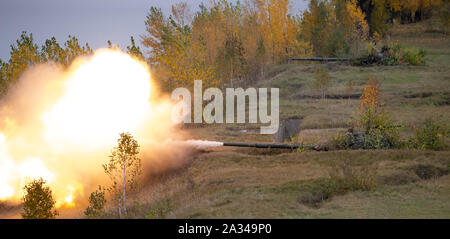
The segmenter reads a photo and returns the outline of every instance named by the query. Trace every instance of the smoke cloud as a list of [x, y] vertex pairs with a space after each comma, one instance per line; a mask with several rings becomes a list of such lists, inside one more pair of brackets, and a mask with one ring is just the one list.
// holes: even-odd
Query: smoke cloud
[[141, 158], [147, 174], [158, 173], [185, 165], [189, 160], [192, 152], [191, 145], [177, 145], [172, 143], [183, 138], [171, 120], [172, 102], [160, 93], [153, 82], [147, 65], [118, 50], [104, 49], [95, 52], [93, 56], [79, 58], [67, 70], [56, 64], [37, 65], [25, 72], [0, 103], [0, 201], [19, 202], [23, 194], [22, 187], [31, 180], [41, 177], [47, 181], [53, 192], [59, 208], [78, 208], [85, 205], [91, 191], [99, 185], [108, 185], [108, 180], [101, 165], [107, 162], [121, 132], [130, 132], [140, 144]]

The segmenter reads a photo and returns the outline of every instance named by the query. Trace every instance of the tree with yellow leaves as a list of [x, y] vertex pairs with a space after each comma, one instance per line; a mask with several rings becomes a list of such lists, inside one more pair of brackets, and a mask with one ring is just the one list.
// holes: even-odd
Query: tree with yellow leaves
[[355, 126], [358, 129], [364, 134], [364, 148], [371, 149], [393, 148], [401, 146], [401, 141], [399, 135], [398, 126], [394, 125], [391, 120], [390, 115], [384, 110], [384, 106], [380, 99], [379, 82], [373, 78], [369, 78], [361, 96], [361, 100], [358, 113], [359, 113]]
[[301, 46], [302, 46], [298, 41], [297, 37], [298, 31], [298, 26], [294, 17], [287, 13], [291, 10], [291, 6], [289, 0], [253, 0], [257, 10], [256, 12], [256, 16], [258, 23], [258, 28], [263, 38], [263, 41], [271, 59], [270, 59], [272, 63], [280, 63], [291, 57], [296, 56], [302, 51]]
[[308, 11], [304, 12], [303, 17], [303, 21], [301, 30], [303, 38], [310, 42], [313, 48], [313, 51], [316, 56], [338, 56], [355, 55], [359, 53], [361, 42], [365, 41], [369, 35], [369, 27], [365, 19], [365, 15], [357, 5], [356, 0], [337, 0], [325, 1], [311, 0]]
[[248, 0], [242, 5], [239, 1], [235, 3], [225, 0], [211, 0], [209, 6], [200, 5], [200, 9], [191, 20], [187, 5], [183, 3], [172, 6], [172, 15], [165, 17], [161, 10], [153, 7], [149, 11], [146, 22], [147, 34], [142, 37], [142, 44], [149, 49], [148, 61], [151, 65], [155, 77], [163, 83], [163, 88], [170, 89], [179, 86], [191, 86], [194, 80], [204, 80], [204, 87], [213, 86], [225, 87], [237, 84], [245, 84], [253, 80], [263, 77], [265, 66], [269, 64], [276, 64], [287, 61], [290, 57], [311, 56], [311, 46], [301, 35], [301, 17], [290, 15], [290, 0]]

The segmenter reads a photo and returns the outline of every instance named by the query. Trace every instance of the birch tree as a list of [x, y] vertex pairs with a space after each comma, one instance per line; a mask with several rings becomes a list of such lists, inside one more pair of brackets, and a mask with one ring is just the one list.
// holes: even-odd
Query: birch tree
[[140, 146], [130, 133], [121, 133], [118, 142], [118, 146], [113, 148], [109, 163], [103, 164], [104, 172], [109, 176], [112, 181], [112, 185], [107, 189], [111, 194], [113, 199], [117, 202], [118, 213], [120, 218], [127, 215], [126, 202], [126, 197], [127, 193], [137, 188], [137, 181], [142, 172], [141, 165], [141, 161], [138, 155]]

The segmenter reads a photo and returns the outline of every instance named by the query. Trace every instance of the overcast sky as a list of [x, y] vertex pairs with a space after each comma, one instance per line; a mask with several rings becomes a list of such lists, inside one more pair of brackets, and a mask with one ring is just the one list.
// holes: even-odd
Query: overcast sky
[[[0, 58], [5, 61], [9, 59], [10, 46], [18, 39], [22, 31], [26, 31], [32, 34], [39, 46], [46, 40], [54, 36], [60, 44], [67, 40], [69, 34], [78, 38], [83, 44], [87, 42], [94, 49], [105, 47], [109, 39], [115, 44], [119, 44], [121, 49], [130, 44], [129, 37], [134, 36], [137, 40], [145, 31], [144, 23], [148, 9], [152, 6], [160, 7], [166, 13], [170, 13], [171, 5], [184, 0], [0, 0]], [[290, 0], [296, 12], [305, 9], [307, 5], [307, 0]], [[202, 2], [206, 3], [210, 0], [187, 0], [192, 12], [196, 11]]]

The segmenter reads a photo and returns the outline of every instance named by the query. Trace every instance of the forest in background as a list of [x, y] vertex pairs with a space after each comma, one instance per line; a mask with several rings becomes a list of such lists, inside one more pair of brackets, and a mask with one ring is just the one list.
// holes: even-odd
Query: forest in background
[[[167, 17], [159, 8], [151, 7], [145, 19], [146, 34], [141, 36], [141, 42], [146, 50], [144, 55], [131, 36], [131, 45], [126, 48], [128, 53], [148, 62], [155, 78], [166, 91], [180, 86], [187, 87], [191, 86], [194, 80], [202, 80], [204, 87], [228, 87], [248, 85], [263, 78], [269, 66], [287, 62], [291, 57], [357, 57], [367, 50], [367, 45], [372, 46], [389, 37], [390, 30], [394, 24], [410, 23], [430, 18], [433, 14], [438, 15], [440, 23], [437, 29], [448, 34], [450, 5], [448, 0], [311, 0], [307, 10], [295, 13], [289, 0], [248, 0], [233, 2], [225, 0], [211, 0], [208, 6], [200, 5], [200, 10], [192, 14], [188, 3], [173, 4], [171, 13]], [[11, 56], [8, 62], [0, 61], [0, 93], [4, 94], [9, 86], [29, 67], [35, 64], [47, 62], [57, 62], [67, 67], [76, 56], [92, 54], [92, 50], [88, 44], [81, 45], [76, 37], [70, 36], [63, 46], [59, 45], [55, 38], [48, 39], [40, 49], [34, 41], [32, 34], [23, 33], [14, 45], [11, 45]], [[115, 47], [108, 39], [108, 47]]]

